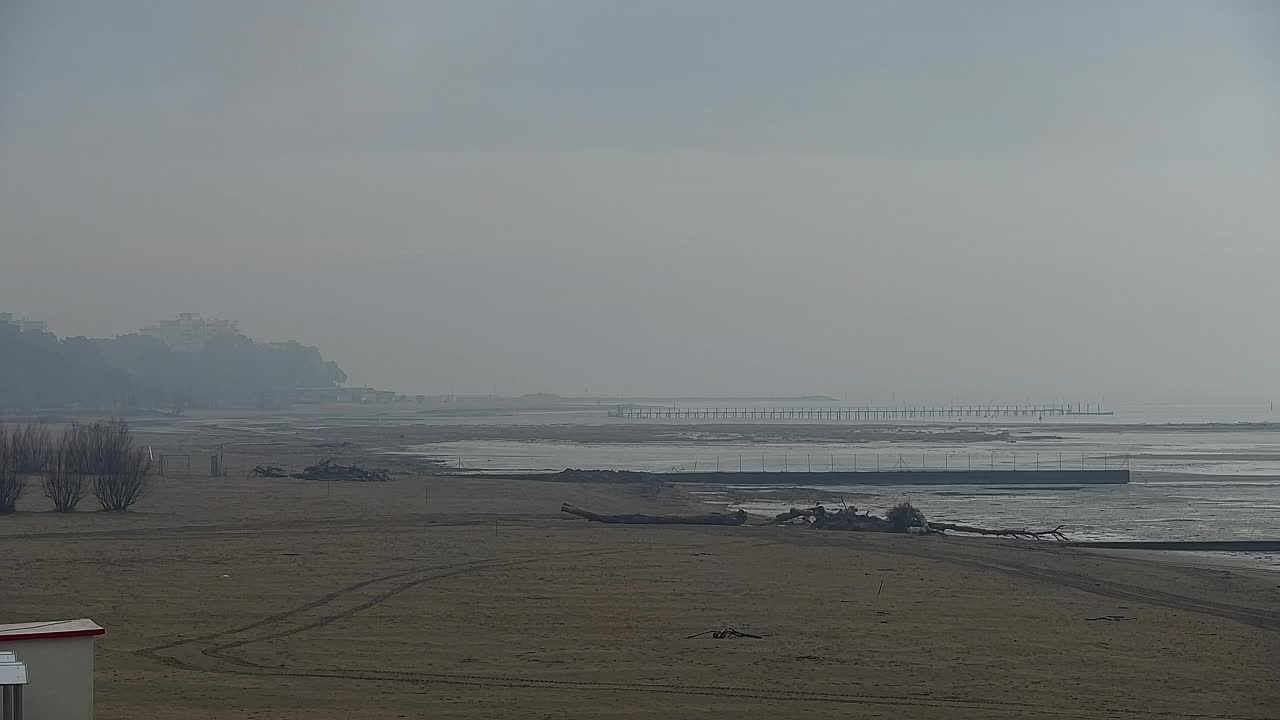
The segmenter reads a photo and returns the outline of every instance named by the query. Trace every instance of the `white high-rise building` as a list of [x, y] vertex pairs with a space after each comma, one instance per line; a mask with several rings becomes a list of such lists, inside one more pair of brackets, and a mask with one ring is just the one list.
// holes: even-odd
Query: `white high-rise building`
[[180, 313], [176, 319], [162, 320], [159, 324], [140, 329], [142, 334], [157, 338], [173, 349], [190, 352], [202, 349], [206, 341], [215, 337], [235, 336], [240, 334], [235, 321], [212, 318], [206, 319], [198, 313]]

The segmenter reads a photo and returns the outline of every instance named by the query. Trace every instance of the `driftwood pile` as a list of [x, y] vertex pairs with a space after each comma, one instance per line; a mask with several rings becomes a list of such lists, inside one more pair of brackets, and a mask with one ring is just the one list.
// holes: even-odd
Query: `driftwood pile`
[[332, 481], [383, 482], [390, 480], [386, 470], [376, 469], [372, 470], [363, 468], [357, 465], [340, 465], [331, 458], [314, 465], [308, 466], [300, 473], [287, 473], [281, 466], [267, 465], [257, 465], [249, 472], [256, 477], [265, 478], [291, 478], [311, 480]]
[[908, 503], [901, 503], [888, 511], [883, 518], [867, 513], [859, 513], [856, 508], [845, 508], [829, 510], [822, 506], [803, 509], [793, 508], [774, 517], [774, 522], [780, 524], [788, 523], [798, 518], [815, 529], [884, 532], [923, 534], [942, 534], [947, 531], [1023, 539], [1039, 539], [1050, 538], [1061, 541], [1068, 540], [1062, 532], [1065, 526], [1042, 530], [1018, 529], [991, 529], [953, 523], [928, 520], [923, 512]]
[[310, 480], [334, 481], [383, 482], [390, 480], [386, 470], [376, 469], [372, 470], [363, 468], [357, 465], [342, 465], [337, 463], [332, 459], [328, 459], [317, 464], [304, 468], [303, 472], [292, 474], [291, 477]]
[[[1062, 532], [1064, 526], [1044, 530], [1016, 529], [994, 529], [928, 520], [923, 512], [908, 503], [901, 503], [888, 511], [883, 517], [849, 507], [831, 510], [821, 505], [809, 508], [793, 508], [772, 518], [772, 524], [794, 524], [794, 520], [814, 529], [827, 530], [941, 535], [948, 531], [1011, 538], [1068, 540]], [[600, 514], [566, 503], [560, 508], [563, 512], [597, 522], [616, 524], [674, 524], [734, 526], [743, 525], [749, 517], [744, 511], [695, 515]]]

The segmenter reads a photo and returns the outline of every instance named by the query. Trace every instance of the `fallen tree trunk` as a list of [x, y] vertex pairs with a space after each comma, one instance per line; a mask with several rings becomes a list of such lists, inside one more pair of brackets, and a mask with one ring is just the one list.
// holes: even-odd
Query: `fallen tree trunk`
[[680, 524], [736, 526], [741, 525], [747, 520], [747, 514], [741, 510], [731, 514], [719, 513], [692, 516], [632, 514], [599, 514], [565, 503], [561, 508], [562, 512], [584, 518], [591, 521], [615, 524]]
[[1038, 539], [1049, 537], [1061, 541], [1067, 540], [1066, 536], [1061, 532], [1065, 526], [1061, 525], [1052, 529], [1034, 531], [1026, 528], [1018, 529], [990, 529], [950, 523], [930, 521], [928, 526], [932, 530], [937, 530], [969, 533], [990, 536]]

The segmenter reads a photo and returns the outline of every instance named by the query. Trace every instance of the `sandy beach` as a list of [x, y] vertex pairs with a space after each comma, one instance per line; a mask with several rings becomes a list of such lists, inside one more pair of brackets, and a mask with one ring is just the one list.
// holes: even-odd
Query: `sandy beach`
[[[805, 717], [985, 718], [1132, 717], [1275, 718], [1280, 707], [1273, 663], [1280, 652], [1280, 575], [1238, 567], [1197, 567], [1036, 543], [832, 533], [789, 527], [637, 527], [597, 525], [557, 513], [562, 501], [601, 511], [691, 512], [707, 508], [681, 489], [434, 476], [417, 458], [377, 455], [399, 432], [334, 451], [349, 460], [383, 459], [395, 476], [389, 483], [327, 483], [290, 479], [158, 478], [152, 494], [128, 515], [48, 513], [35, 488], [14, 516], [0, 518], [0, 536], [9, 562], [0, 607], [13, 620], [89, 616], [108, 629], [98, 646], [98, 718], [370, 718], [753, 717], [792, 712]], [[255, 446], [263, 461], [295, 466], [327, 450], [287, 435]], [[146, 439], [173, 452], [228, 438], [154, 434]], [[760, 638], [688, 637], [728, 626]]]

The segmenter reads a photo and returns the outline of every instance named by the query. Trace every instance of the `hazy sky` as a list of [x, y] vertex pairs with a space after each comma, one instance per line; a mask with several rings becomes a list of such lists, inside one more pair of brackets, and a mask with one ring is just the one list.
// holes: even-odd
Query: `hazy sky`
[[0, 310], [47, 319], [59, 334], [115, 335], [183, 310], [237, 319], [252, 337], [315, 343], [358, 381], [408, 392], [778, 393], [850, 393], [851, 401], [916, 391], [942, 398], [1264, 397], [1280, 392], [1280, 5], [1269, 2], [819, 2], [681, 1], [235, 2], [0, 0]]

